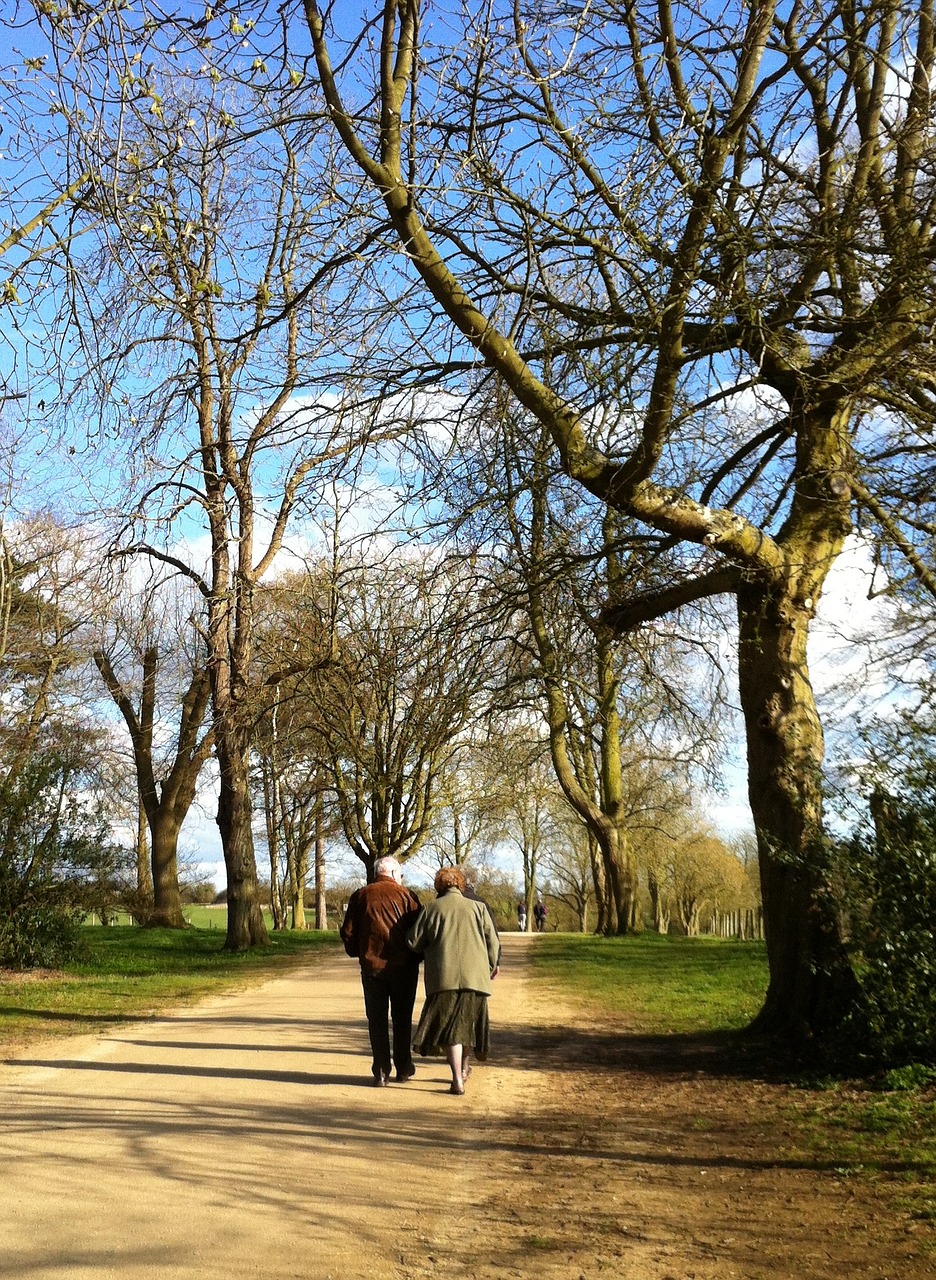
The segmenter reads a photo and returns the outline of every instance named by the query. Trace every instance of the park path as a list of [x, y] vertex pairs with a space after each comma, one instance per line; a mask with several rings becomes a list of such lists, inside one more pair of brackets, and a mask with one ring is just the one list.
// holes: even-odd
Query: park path
[[[73, 1280], [113, 1275], [121, 1280], [237, 1280], [312, 1277], [316, 1280], [399, 1277], [407, 1257], [426, 1255], [425, 1241], [458, 1193], [467, 1148], [481, 1103], [523, 1091], [506, 1067], [485, 1083], [479, 1066], [464, 1099], [448, 1095], [445, 1063], [420, 1063], [413, 1082], [373, 1089], [357, 964], [336, 955], [282, 978], [95, 1036], [44, 1043], [3, 1064], [0, 1076], [0, 1278]], [[495, 1022], [521, 1001], [522, 978], [516, 965], [513, 976], [499, 983], [491, 1007]]]
[[561, 998], [530, 980], [525, 957], [535, 938], [506, 935], [504, 967], [492, 997], [493, 1060], [476, 1068], [464, 1099], [449, 1096], [444, 1065], [421, 1062], [414, 1082], [373, 1089], [356, 964], [336, 955], [267, 983], [91, 1037], [35, 1045], [0, 1067], [0, 1280], [85, 1280], [106, 1275], [126, 1280], [447, 1280], [537, 1276], [539, 1280], [826, 1280], [914, 1280], [934, 1273], [910, 1223], [893, 1215], [876, 1191], [855, 1189], [828, 1168], [785, 1151], [781, 1101], [770, 1085], [719, 1078], [698, 1061], [673, 1061], [665, 1042], [647, 1042], [573, 1018]]

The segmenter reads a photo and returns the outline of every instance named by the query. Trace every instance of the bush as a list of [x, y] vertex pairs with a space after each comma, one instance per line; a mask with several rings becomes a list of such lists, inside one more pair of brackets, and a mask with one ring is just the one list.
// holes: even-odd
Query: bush
[[873, 1053], [883, 1065], [897, 1066], [909, 1063], [936, 1064], [936, 822], [936, 807], [930, 799], [931, 784], [922, 788], [918, 785], [905, 791], [901, 802], [879, 795], [874, 803], [875, 837], [852, 842], [844, 877], [846, 904], [849, 919], [855, 969], [863, 990]]
[[96, 868], [108, 850], [106, 834], [80, 797], [81, 776], [73, 743], [52, 742], [45, 742], [45, 749], [16, 762], [17, 767], [0, 780], [0, 965], [21, 968], [58, 966], [76, 954], [78, 947], [78, 927], [90, 903]]
[[80, 952], [79, 931], [84, 914], [84, 906], [75, 902], [71, 886], [50, 884], [24, 895], [20, 884], [0, 883], [0, 965], [11, 968], [58, 967], [73, 959]]

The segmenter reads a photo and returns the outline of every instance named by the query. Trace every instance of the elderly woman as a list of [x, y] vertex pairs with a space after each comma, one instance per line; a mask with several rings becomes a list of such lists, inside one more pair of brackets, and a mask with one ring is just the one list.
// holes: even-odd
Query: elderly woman
[[487, 1056], [489, 1027], [487, 1004], [493, 978], [497, 976], [501, 945], [488, 909], [482, 901], [465, 896], [466, 878], [458, 867], [445, 867], [435, 876], [436, 899], [423, 908], [407, 935], [407, 944], [425, 958], [424, 976], [426, 999], [414, 1039], [414, 1049], [423, 1056], [444, 1053], [452, 1073], [451, 1094], [462, 1095], [470, 1069], [469, 1058], [472, 1049], [481, 1060]]

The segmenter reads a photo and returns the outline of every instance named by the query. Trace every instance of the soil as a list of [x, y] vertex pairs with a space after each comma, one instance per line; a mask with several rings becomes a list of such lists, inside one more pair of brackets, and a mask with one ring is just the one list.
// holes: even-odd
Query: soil
[[336, 956], [266, 984], [90, 1037], [28, 1046], [0, 1067], [0, 1161], [0, 1277], [85, 1280], [102, 1275], [139, 1280], [329, 1280], [538, 1277], [548, 1280], [783, 1280], [837, 1277], [898, 1280], [936, 1275], [931, 1231], [899, 1207], [900, 1167], [876, 1183], [848, 1177], [820, 1159], [799, 1155], [794, 1107], [807, 1105], [789, 1086], [727, 1072], [716, 1047], [703, 1041], [640, 1038], [597, 1020], [532, 980], [525, 958], [535, 938], [507, 935], [504, 966], [491, 1000], [492, 1056], [474, 1069], [464, 1097], [452, 1097], [443, 1064], [425, 1059], [409, 1084], [372, 1088], [360, 988], [354, 963]]

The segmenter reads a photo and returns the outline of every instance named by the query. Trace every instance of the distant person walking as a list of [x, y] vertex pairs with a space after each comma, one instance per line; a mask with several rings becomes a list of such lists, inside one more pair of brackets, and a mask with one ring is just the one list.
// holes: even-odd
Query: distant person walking
[[[398, 1082], [407, 1082], [415, 1073], [411, 1045], [413, 1011], [417, 989], [419, 959], [406, 944], [406, 934], [418, 916], [420, 905], [416, 895], [402, 885], [402, 867], [396, 859], [387, 857], [376, 861], [374, 881], [354, 892], [349, 901], [340, 933], [347, 955], [359, 958], [369, 1036], [372, 1052], [372, 1073], [375, 1086], [385, 1086], [390, 1078], [392, 1060]], [[392, 1051], [388, 1018], [392, 1026]]]
[[543, 932], [545, 928], [547, 909], [545, 905], [542, 901], [538, 901], [534, 906], [533, 912], [536, 931]]
[[517, 910], [518, 928], [520, 932], [526, 932], [527, 928], [527, 909], [525, 903], [523, 902], [518, 904]]
[[436, 899], [423, 908], [407, 936], [408, 945], [425, 959], [424, 978], [426, 999], [414, 1039], [414, 1050], [424, 1056], [444, 1054], [451, 1071], [450, 1094], [464, 1094], [472, 1050], [481, 1061], [487, 1057], [489, 1042], [488, 998], [492, 981], [497, 975], [501, 945], [488, 908], [480, 900], [465, 898], [465, 876], [459, 867], [444, 867], [435, 876]]

